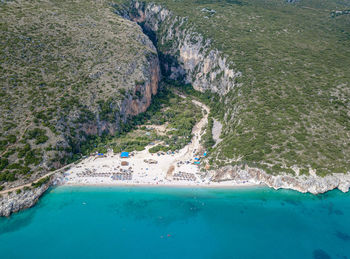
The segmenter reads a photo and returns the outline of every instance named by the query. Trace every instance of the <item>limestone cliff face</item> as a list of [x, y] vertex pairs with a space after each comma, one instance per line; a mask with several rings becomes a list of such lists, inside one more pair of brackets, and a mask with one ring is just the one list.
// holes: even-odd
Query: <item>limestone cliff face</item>
[[[133, 88], [132, 93], [127, 96], [122, 102], [120, 108], [120, 114], [124, 122], [128, 116], [134, 116], [140, 113], [145, 112], [151, 103], [152, 96], [156, 94], [158, 89], [158, 84], [160, 79], [160, 75], [159, 62], [157, 56], [153, 56], [155, 57], [150, 61], [149, 66], [145, 71], [145, 75], [147, 79], [147, 81], [141, 84], [136, 84], [134, 90]], [[142, 97], [138, 98], [134, 98], [137, 94]]]
[[[111, 134], [113, 134], [120, 129], [120, 123], [125, 123], [128, 119], [140, 113], [145, 112], [151, 103], [152, 97], [157, 93], [160, 76], [160, 70], [158, 58], [156, 54], [152, 53], [148, 58], [146, 63], [141, 66], [141, 75], [136, 78], [141, 82], [136, 81], [134, 86], [130, 87], [128, 91], [121, 100], [113, 100], [115, 99], [106, 100], [107, 104], [111, 109], [110, 116], [108, 116], [114, 120], [112, 122], [101, 117], [100, 114], [101, 110], [98, 108], [94, 111], [95, 119], [84, 123], [80, 129], [88, 135], [99, 135], [106, 131]], [[114, 92], [111, 92], [110, 96], [113, 96]], [[153, 45], [149, 40], [148, 44], [152, 44], [153, 49]]]
[[[146, 63], [143, 64], [141, 68], [142, 74], [139, 78], [140, 82], [136, 81], [134, 86], [129, 89], [128, 93], [126, 93], [123, 99], [119, 101], [112, 101], [108, 103], [116, 112], [111, 115], [115, 117], [114, 123], [101, 119], [98, 115], [99, 109], [96, 114], [96, 123], [92, 124], [90, 123], [86, 125], [87, 127], [86, 133], [91, 134], [100, 134], [105, 131], [107, 131], [112, 134], [119, 130], [120, 123], [124, 123], [130, 118], [140, 113], [145, 112], [151, 103], [153, 97], [157, 92], [160, 79], [160, 70], [158, 56], [154, 54], [149, 56]], [[153, 44], [149, 41], [148, 44], [152, 44], [153, 49], [154, 48]]]
[[254, 184], [263, 184], [275, 189], [279, 189], [282, 188], [295, 190], [304, 193], [320, 194], [337, 188], [343, 192], [348, 192], [350, 187], [350, 176], [346, 174], [335, 174], [324, 177], [320, 177], [316, 175], [290, 176], [292, 175], [270, 175], [259, 169], [239, 166], [227, 166], [211, 172], [210, 170], [211, 180], [217, 182], [226, 181], [233, 181], [237, 183], [248, 182]]
[[[156, 48], [138, 24], [115, 14], [109, 2], [81, 0], [73, 1], [20, 1], [4, 1], [0, 19], [5, 28], [1, 34], [0, 58], [3, 69], [0, 77], [1, 99], [6, 101], [0, 102], [0, 154], [1, 160], [0, 173], [1, 177], [0, 184], [1, 188], [7, 189], [33, 181], [50, 171], [61, 167], [86, 152], [93, 146], [92, 139], [105, 133], [113, 135], [122, 128], [128, 120], [147, 109], [151, 102], [152, 97], [157, 91], [160, 74], [159, 61]], [[18, 23], [19, 16], [26, 22]], [[78, 14], [71, 10], [82, 10]]]
[[37, 188], [31, 188], [27, 190], [23, 189], [20, 193], [13, 192], [5, 194], [0, 197], [0, 217], [5, 216], [7, 217], [14, 213], [24, 209], [29, 208], [35, 205], [39, 198], [47, 191], [50, 186], [60, 183], [63, 179], [62, 175], [58, 173], [51, 176], [49, 181], [45, 184], [44, 184]]
[[12, 193], [1, 198], [0, 199], [0, 216], [5, 216], [7, 217], [11, 215], [11, 214], [30, 207], [34, 206], [35, 204], [45, 191], [49, 188], [49, 184], [47, 184], [40, 187], [41, 188], [33, 189], [28, 191], [24, 191], [20, 194]]
[[[207, 90], [223, 95], [236, 86], [234, 80], [242, 74], [228, 60], [225, 55], [212, 46], [210, 39], [206, 39], [195, 30], [195, 26], [189, 22], [187, 18], [177, 16], [169, 10], [162, 6], [152, 3], [146, 3], [132, 0], [130, 6], [117, 7], [117, 13], [124, 17], [139, 23], [152, 40], [157, 47], [162, 71], [165, 77], [187, 83], [191, 83], [195, 89], [203, 92]], [[304, 176], [281, 175], [275, 176], [267, 174], [262, 170], [257, 169], [228, 166], [210, 172], [213, 181], [227, 181], [225, 180], [247, 181], [258, 184], [265, 184], [270, 187], [278, 189], [283, 188], [296, 190], [301, 192], [322, 193], [337, 188], [343, 191], [348, 191], [350, 186], [350, 176], [339, 174], [334, 174], [323, 178], [316, 175]]]
[[157, 45], [163, 74], [170, 79], [191, 83], [195, 89], [203, 92], [207, 90], [224, 95], [235, 86], [235, 78], [240, 76], [240, 72], [236, 71], [233, 64], [227, 61], [225, 55], [211, 46], [211, 41], [195, 31], [186, 18], [176, 16], [172, 12], [161, 6], [154, 4], [147, 4], [136, 1], [132, 1], [130, 9], [124, 9], [116, 11], [121, 15], [141, 24], [144, 30]]
[[[129, 77], [134, 80], [132, 83], [128, 82], [124, 95], [113, 98], [118, 93], [118, 89], [113, 89], [102, 97], [96, 96], [92, 97], [90, 103], [86, 104], [86, 109], [90, 112], [91, 116], [83, 122], [78, 122], [82, 112], [74, 108], [64, 118], [58, 119], [56, 127], [61, 134], [54, 137], [53, 145], [66, 149], [74, 149], [79, 152], [80, 146], [86, 139], [87, 136], [92, 135], [97, 136], [106, 133], [113, 135], [120, 130], [122, 123], [125, 123], [134, 116], [146, 111], [151, 103], [153, 96], [158, 92], [158, 85], [160, 78], [160, 69], [158, 57], [155, 48], [146, 35], [142, 35], [145, 39], [144, 43], [151, 51], [145, 53], [141, 60], [134, 61], [134, 70], [130, 72]], [[53, 151], [43, 153], [41, 166], [42, 170], [33, 174], [27, 179], [19, 179], [13, 182], [7, 182], [3, 184], [6, 189], [24, 184], [29, 181], [32, 181], [51, 170], [60, 168], [66, 164], [58, 160], [53, 161], [50, 155]], [[103, 109], [98, 104], [98, 99], [103, 100], [108, 108], [108, 113], [102, 116]], [[58, 156], [60, 157], [73, 155], [63, 151], [59, 151]], [[74, 128], [75, 134], [70, 133], [72, 128]], [[83, 97], [80, 101], [84, 102]]]

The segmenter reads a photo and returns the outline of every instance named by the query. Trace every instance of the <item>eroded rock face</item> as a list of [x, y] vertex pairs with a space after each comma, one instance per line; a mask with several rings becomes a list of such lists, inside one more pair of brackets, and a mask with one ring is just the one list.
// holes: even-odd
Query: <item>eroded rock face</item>
[[37, 201], [50, 186], [51, 182], [49, 182], [37, 188], [28, 190], [22, 190], [21, 193], [11, 192], [13, 193], [3, 195], [0, 199], [0, 216], [4, 216], [7, 217], [11, 215], [13, 213], [34, 206]]
[[[6, 28], [1, 35], [1, 53], [3, 68], [0, 80], [2, 102], [0, 109], [0, 147], [2, 156], [9, 150], [24, 150], [21, 155], [16, 151], [7, 156], [6, 165], [16, 164], [31, 151], [37, 157], [25, 165], [26, 173], [18, 173], [16, 168], [9, 171], [17, 175], [10, 181], [0, 181], [3, 188], [8, 189], [34, 181], [50, 171], [60, 168], [70, 161], [73, 156], [84, 151], [83, 145], [93, 137], [107, 133], [113, 135], [120, 130], [125, 122], [148, 108], [151, 102], [152, 96], [156, 94], [160, 77], [160, 70], [157, 51], [152, 42], [139, 25], [115, 14], [108, 1], [96, 1], [78, 0], [73, 2], [65, 1], [47, 1], [43, 2], [18, 0], [20, 1], [4, 1], [1, 18]], [[38, 133], [28, 137], [30, 132], [40, 132], [41, 141], [37, 141]], [[19, 14], [25, 22], [19, 23], [16, 18]], [[6, 141], [11, 134], [15, 138], [13, 142]], [[83, 10], [78, 14], [70, 10]], [[1, 168], [1, 173], [8, 169]]]
[[335, 174], [324, 177], [320, 177], [315, 175], [302, 176], [280, 175], [270, 175], [259, 169], [250, 168], [246, 166], [245, 167], [239, 166], [227, 166], [210, 172], [212, 182], [213, 181], [219, 182], [224, 181], [234, 181], [238, 183], [247, 182], [254, 184], [264, 184], [271, 188], [278, 189], [282, 188], [295, 190], [304, 193], [308, 192], [314, 194], [320, 194], [337, 188], [343, 192], [348, 192], [350, 187], [350, 176], [345, 174]]
[[186, 83], [191, 83], [195, 89], [203, 92], [207, 90], [223, 95], [235, 86], [235, 78], [242, 74], [235, 70], [233, 64], [229, 62], [223, 53], [212, 47], [209, 39], [205, 39], [202, 35], [194, 31], [191, 26], [185, 26], [189, 24], [186, 18], [178, 17], [168, 10], [156, 4], [147, 4], [136, 1], [131, 3], [130, 10], [117, 10], [118, 13], [128, 18], [141, 24], [144, 30], [157, 45], [161, 62], [162, 72], [168, 78]]
[[63, 177], [62, 173], [58, 172], [51, 176], [49, 181], [41, 186], [37, 188], [31, 188], [27, 190], [23, 189], [22, 188], [21, 193], [12, 192], [9, 194], [5, 194], [0, 197], [0, 216], [8, 217], [13, 213], [20, 211], [27, 208], [33, 207], [41, 196], [52, 186], [59, 185], [63, 183]]
[[[146, 77], [148, 80], [142, 84], [137, 84], [133, 90], [133, 93], [127, 96], [122, 102], [120, 109], [120, 113], [124, 122], [126, 120], [128, 116], [134, 116], [140, 113], [145, 112], [151, 103], [152, 96], [156, 94], [158, 89], [158, 85], [160, 78], [160, 73], [158, 57], [156, 55], [150, 60], [149, 67], [145, 72]], [[134, 97], [138, 92], [141, 97], [136, 99]]]
[[1, 198], [0, 199], [0, 216], [10, 216], [12, 213], [17, 212], [26, 208], [32, 207], [46, 190], [48, 189], [49, 185], [44, 185], [39, 188], [27, 191], [22, 191], [22, 193], [20, 194], [12, 193]]
[[[119, 103], [110, 103], [111, 106], [117, 106], [118, 111], [115, 115], [115, 122], [111, 122], [103, 120], [97, 116], [96, 123], [87, 123], [84, 131], [88, 134], [96, 134], [100, 135], [102, 132], [106, 131], [113, 135], [118, 129], [119, 131], [120, 123], [124, 123], [130, 118], [140, 113], [145, 112], [151, 103], [152, 97], [156, 94], [158, 90], [158, 86], [160, 79], [160, 70], [158, 56], [156, 55], [150, 55], [147, 60], [148, 63], [143, 66], [142, 73], [143, 73], [141, 78], [144, 79], [142, 82], [136, 82], [134, 87], [131, 89]], [[152, 44], [149, 40], [148, 44]]]
[[[143, 29], [157, 45], [159, 55], [163, 74], [168, 78], [187, 83], [191, 83], [195, 89], [203, 92], [207, 90], [224, 95], [231, 89], [235, 87], [235, 79], [242, 74], [234, 68], [234, 65], [228, 62], [224, 54], [211, 46], [211, 41], [205, 38], [189, 25], [187, 18], [175, 16], [172, 12], [161, 6], [153, 3], [146, 3], [132, 0], [130, 6], [126, 8], [118, 9], [117, 13], [142, 25]], [[337, 188], [343, 191], [348, 191], [350, 184], [350, 177], [342, 174], [335, 174], [323, 178], [315, 175], [305, 176], [299, 176], [283, 175], [275, 176], [267, 174], [263, 171], [258, 169], [235, 167], [224, 167], [214, 171], [210, 172], [213, 176], [212, 180], [217, 181], [236, 180], [237, 182], [246, 181], [258, 184], [265, 184], [270, 187], [277, 189], [281, 188], [292, 189], [302, 192], [321, 193]]]

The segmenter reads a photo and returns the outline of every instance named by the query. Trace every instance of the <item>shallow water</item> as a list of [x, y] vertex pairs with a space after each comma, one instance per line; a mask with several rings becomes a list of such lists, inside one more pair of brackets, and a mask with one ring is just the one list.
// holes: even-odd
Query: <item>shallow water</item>
[[322, 195], [316, 196], [284, 190], [276, 191], [266, 188], [228, 190], [220, 189], [167, 188], [157, 187], [149, 188], [105, 187], [61, 187], [50, 190], [35, 207], [0, 220], [0, 258], [350, 258], [350, 194], [345, 194], [335, 191]]

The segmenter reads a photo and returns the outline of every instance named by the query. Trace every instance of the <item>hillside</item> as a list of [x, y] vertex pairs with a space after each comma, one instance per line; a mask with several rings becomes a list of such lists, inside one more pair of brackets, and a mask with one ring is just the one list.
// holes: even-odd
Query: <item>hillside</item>
[[168, 78], [184, 84], [192, 84], [195, 89], [206, 92], [209, 99], [216, 95], [220, 95], [220, 102], [209, 101], [214, 115], [224, 124], [222, 136], [223, 141], [211, 151], [210, 162], [216, 168], [228, 165], [248, 165], [255, 168], [260, 168], [271, 174], [279, 174], [283, 172], [291, 175], [315, 173], [320, 176], [336, 173], [345, 173], [350, 171], [350, 115], [349, 111], [350, 83], [350, 18], [346, 11], [350, 5], [348, 1], [294, 1], [271, 0], [235, 1], [189, 0], [181, 1], [163, 0], [136, 2], [116, 1], [117, 13], [125, 17], [140, 23], [158, 48], [163, 73]]
[[82, 0], [74, 1], [63, 1], [47, 0], [19, 1], [0, 1], [0, 97], [0, 154], [1, 158], [0, 169], [0, 189], [35, 179], [49, 170], [53, 170], [79, 158], [93, 149], [96, 142], [108, 135], [113, 135], [126, 127], [129, 117], [145, 111], [150, 104], [152, 95], [157, 93], [159, 74], [159, 66], [156, 50], [148, 38], [136, 24], [115, 15], [107, 2]]
[[[160, 0], [131, 1], [121, 0], [92, 2], [87, 0], [69, 1], [44, 0], [28, 1], [1, 1], [0, 72], [0, 188], [8, 188], [30, 182], [91, 152], [104, 150], [111, 146], [115, 151], [141, 149], [151, 141], [143, 130], [120, 136], [121, 132], [129, 132], [132, 126], [148, 119], [168, 119], [182, 128], [167, 115], [159, 112], [159, 98], [149, 112], [145, 113], [158, 89], [161, 72], [165, 87], [176, 86], [209, 106], [211, 111], [203, 143], [210, 154], [201, 164], [211, 169], [212, 179], [218, 181], [233, 178], [226, 172], [234, 168], [258, 168], [269, 174], [265, 177], [281, 175], [329, 176], [335, 173], [348, 173], [350, 169], [350, 99], [350, 28], [349, 1], [326, 1], [302, 0], [298, 1], [266, 0], [219, 1], [209, 0], [190, 1]], [[164, 137], [166, 145], [158, 148], [170, 150], [182, 147], [190, 136], [190, 126], [194, 119], [182, 129], [180, 142], [177, 135]], [[211, 134], [214, 121], [223, 125], [219, 143], [215, 145]], [[190, 120], [190, 112], [184, 112], [172, 102], [170, 114], [179, 114], [182, 119]], [[340, 184], [334, 183], [321, 190], [328, 190]]]

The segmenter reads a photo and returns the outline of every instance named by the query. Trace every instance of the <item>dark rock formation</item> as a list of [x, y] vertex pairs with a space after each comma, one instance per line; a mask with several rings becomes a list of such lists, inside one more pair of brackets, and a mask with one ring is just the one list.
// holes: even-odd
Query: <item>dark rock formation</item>
[[192, 26], [185, 26], [189, 24], [186, 18], [176, 16], [172, 12], [161, 6], [154, 4], [149, 4], [133, 1], [130, 6], [117, 9], [117, 13], [140, 24], [144, 30], [149, 36], [157, 47], [163, 75], [167, 78], [185, 83], [191, 83], [195, 89], [203, 92], [207, 90], [223, 95], [235, 86], [235, 78], [241, 75], [240, 71], [236, 71], [233, 64], [227, 61], [227, 57], [211, 45], [211, 41], [195, 31]]

